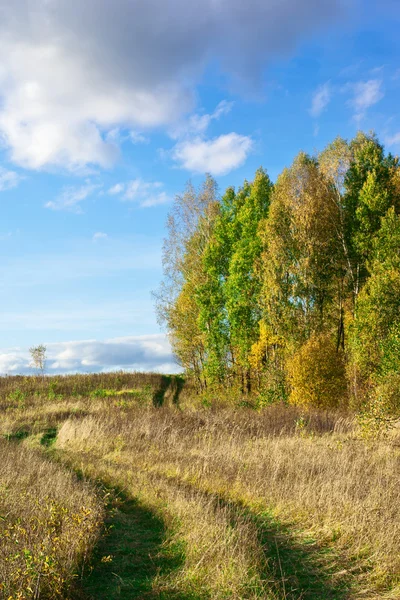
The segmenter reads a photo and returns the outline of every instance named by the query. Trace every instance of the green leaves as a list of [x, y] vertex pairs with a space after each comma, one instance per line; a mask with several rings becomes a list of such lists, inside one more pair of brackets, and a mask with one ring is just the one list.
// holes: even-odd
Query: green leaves
[[[238, 381], [244, 393], [256, 385], [258, 390], [279, 389], [281, 395], [299, 399], [307, 386], [311, 404], [335, 405], [340, 394], [343, 403], [348, 389], [357, 396], [359, 388], [383, 385], [384, 378], [400, 370], [400, 170], [398, 160], [384, 151], [376, 136], [359, 133], [351, 142], [338, 138], [316, 157], [299, 152], [290, 167], [283, 170], [274, 186], [263, 168], [259, 168], [252, 182], [247, 181], [237, 190], [229, 186], [222, 198], [218, 199], [215, 181], [208, 176], [199, 192], [189, 185], [183, 196], [178, 198], [168, 221], [169, 232], [164, 251], [166, 281], [161, 306], [175, 352], [187, 370], [194, 374], [199, 385]], [[310, 365], [301, 383], [302, 391], [296, 394], [289, 366], [294, 364], [301, 380], [303, 353]], [[315, 376], [318, 369], [318, 381], [307, 381]]]

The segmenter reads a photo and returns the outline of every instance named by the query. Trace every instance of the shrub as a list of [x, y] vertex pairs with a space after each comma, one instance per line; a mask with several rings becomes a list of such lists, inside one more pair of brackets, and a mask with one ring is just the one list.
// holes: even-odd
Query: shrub
[[289, 400], [292, 404], [325, 408], [334, 408], [346, 403], [347, 395], [344, 358], [342, 352], [337, 350], [330, 336], [326, 334], [313, 335], [287, 363], [287, 367], [290, 390]]

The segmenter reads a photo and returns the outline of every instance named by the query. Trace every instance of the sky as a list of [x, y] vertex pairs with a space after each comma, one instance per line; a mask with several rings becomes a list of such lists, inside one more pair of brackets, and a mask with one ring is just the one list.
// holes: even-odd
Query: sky
[[182, 192], [188, 179], [199, 186], [206, 172], [214, 175], [222, 193], [228, 185], [240, 186], [245, 178], [251, 181], [258, 166], [265, 167], [273, 181], [301, 149], [313, 154], [339, 135], [349, 140], [359, 129], [376, 132], [388, 151], [400, 153], [400, 0], [105, 0], [0, 0], [0, 302], [0, 374], [31, 373], [29, 347], [44, 343], [47, 349], [49, 373], [83, 372], [122, 369], [174, 372], [178, 369], [165, 334], [157, 322], [151, 294], [162, 278], [161, 254], [166, 219], [175, 195]]

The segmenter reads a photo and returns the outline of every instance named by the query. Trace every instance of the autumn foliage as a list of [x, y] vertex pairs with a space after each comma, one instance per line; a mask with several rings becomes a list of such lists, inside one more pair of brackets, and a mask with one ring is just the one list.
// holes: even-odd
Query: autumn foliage
[[[252, 182], [246, 181], [238, 190], [230, 186], [221, 197], [214, 181], [208, 176], [199, 192], [190, 185], [178, 199], [169, 219], [164, 254], [165, 279], [157, 297], [160, 320], [166, 324], [175, 353], [188, 374], [193, 376], [200, 391], [220, 386], [271, 401], [288, 399], [298, 405], [324, 407], [350, 407], [374, 414], [383, 392], [388, 397], [387, 389], [400, 367], [400, 169], [398, 159], [386, 152], [374, 134], [358, 133], [351, 142], [338, 138], [313, 157], [301, 152], [273, 183], [264, 169], [259, 168]], [[388, 416], [395, 414], [400, 405], [398, 392], [390, 392], [391, 400], [383, 403]]]
[[322, 334], [313, 336], [289, 359], [287, 364], [288, 380], [291, 389], [290, 400], [293, 404], [321, 408], [337, 408], [344, 405], [346, 401], [346, 390], [345, 368], [343, 352], [337, 350], [330, 336]]

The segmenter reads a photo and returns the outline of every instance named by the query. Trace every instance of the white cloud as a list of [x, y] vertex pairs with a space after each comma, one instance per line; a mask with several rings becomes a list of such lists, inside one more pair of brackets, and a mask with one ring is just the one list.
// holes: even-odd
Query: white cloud
[[178, 141], [169, 153], [172, 158], [181, 167], [190, 171], [203, 174], [207, 172], [216, 175], [223, 175], [240, 166], [244, 163], [253, 145], [251, 137], [242, 135], [232, 132], [211, 139], [207, 137], [207, 130], [213, 120], [217, 120], [231, 111], [234, 103], [223, 100], [217, 106], [212, 114], [193, 114], [170, 133], [171, 137]]
[[348, 2], [341, 0], [309, 0], [300, 3], [296, 0], [247, 0], [206, 0], [201, 3], [184, 0], [56, 0], [0, 0], [0, 55], [4, 57], [0, 71], [0, 140], [9, 150], [12, 161], [26, 168], [41, 169], [51, 165], [73, 170], [94, 164], [106, 168], [117, 159], [119, 141], [107, 134], [117, 128], [133, 131], [162, 126], [169, 126], [193, 107], [195, 86], [211, 59], [228, 76], [249, 82], [244, 89], [261, 80], [260, 74], [271, 59], [290, 54], [299, 42], [337, 19], [343, 19]]
[[319, 117], [323, 111], [327, 106], [331, 100], [332, 92], [331, 87], [329, 82], [327, 82], [319, 86], [313, 95], [312, 104], [310, 111], [311, 116], [315, 118]]
[[161, 182], [146, 182], [140, 178], [139, 178], [123, 183], [118, 183], [109, 189], [108, 193], [112, 195], [120, 195], [123, 200], [137, 202], [142, 207], [152, 207], [169, 202], [171, 198], [165, 191]]
[[350, 101], [350, 104], [355, 111], [355, 119], [358, 121], [364, 117], [367, 110], [381, 100], [385, 96], [381, 89], [382, 81], [377, 79], [372, 79], [365, 82], [358, 82], [350, 85], [353, 92], [353, 97]]
[[[75, 341], [47, 344], [47, 370], [50, 374], [54, 373], [77, 372], [89, 372], [107, 371], [119, 369], [127, 369], [143, 371], [176, 372], [180, 370], [175, 361], [166, 335], [162, 334], [134, 336], [108, 339], [103, 341], [92, 340]], [[32, 372], [28, 350], [17, 348], [0, 352], [0, 374]]]
[[82, 209], [80, 205], [81, 202], [86, 199], [101, 187], [101, 185], [86, 182], [85, 185], [78, 187], [69, 187], [65, 188], [57, 199], [46, 203], [44, 207], [54, 210], [60, 210], [74, 212], [78, 214], [82, 214]]
[[124, 184], [120, 183], [117, 183], [108, 190], [108, 194], [112, 195], [116, 195], [120, 194], [124, 191], [125, 187]]
[[9, 190], [18, 186], [23, 177], [17, 173], [13, 171], [7, 170], [1, 167], [0, 168], [0, 192]]
[[4, 375], [5, 374], [10, 374], [21, 373], [25, 371], [29, 368], [29, 360], [20, 349], [13, 349], [13, 350], [0, 353], [0, 373]]
[[96, 232], [93, 236], [92, 240], [95, 242], [99, 240], [106, 239], [108, 239], [108, 235], [106, 233], [102, 232]]
[[126, 131], [120, 127], [116, 127], [107, 132], [105, 139], [109, 142], [119, 146], [125, 142], [129, 141], [133, 144], [149, 143], [149, 140], [146, 136], [139, 132], [134, 130], [130, 130]]
[[208, 140], [198, 137], [191, 140], [179, 142], [174, 148], [172, 152], [173, 158], [184, 168], [190, 171], [198, 173], [209, 173], [213, 175], [223, 175], [240, 166], [244, 163], [253, 146], [252, 139], [247, 136], [239, 135], [236, 133], [230, 133]]
[[136, 131], [133, 130], [129, 131], [129, 137], [130, 141], [134, 144], [148, 143], [149, 139], [141, 133], [140, 133]]
[[213, 113], [209, 114], [200, 114], [196, 113], [190, 116], [170, 131], [170, 136], [175, 139], [205, 134], [212, 121], [220, 119], [220, 117], [229, 113], [232, 109], [234, 103], [223, 100], [217, 106]]

